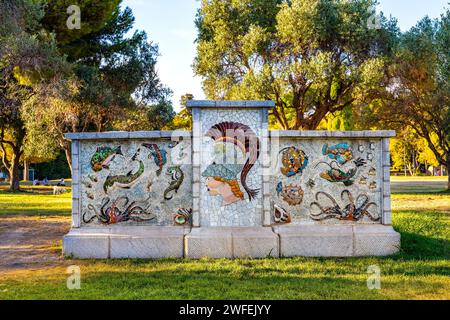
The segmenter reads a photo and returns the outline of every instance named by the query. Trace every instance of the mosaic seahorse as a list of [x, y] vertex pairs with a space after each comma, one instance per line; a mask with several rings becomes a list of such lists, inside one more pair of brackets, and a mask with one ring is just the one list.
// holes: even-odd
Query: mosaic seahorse
[[[141, 161], [139, 161], [139, 168], [136, 173], [133, 174], [132, 171], [129, 172], [125, 175], [120, 175], [108, 176], [103, 186], [105, 193], [107, 193], [109, 188], [111, 188], [115, 183], [119, 184], [128, 185], [134, 182], [135, 181], [143, 174], [144, 170], [144, 163]], [[125, 189], [129, 188], [129, 186], [124, 186]]]
[[167, 200], [171, 200], [173, 196], [168, 196], [169, 193], [173, 191], [177, 192], [181, 185], [184, 179], [184, 174], [179, 166], [172, 166], [174, 167], [169, 167], [167, 170], [167, 174], [172, 176], [172, 181], [171, 181], [169, 186], [164, 192], [164, 199]]
[[157, 177], [161, 174], [163, 167], [166, 164], [167, 160], [167, 153], [165, 149], [159, 149], [159, 148], [156, 144], [152, 144], [144, 143], [142, 145], [148, 149], [149, 149], [151, 154], [153, 157], [155, 164], [160, 168], [156, 171]]

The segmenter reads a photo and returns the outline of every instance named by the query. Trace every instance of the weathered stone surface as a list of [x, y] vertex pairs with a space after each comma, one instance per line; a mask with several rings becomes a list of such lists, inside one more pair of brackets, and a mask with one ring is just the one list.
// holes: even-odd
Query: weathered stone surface
[[279, 251], [278, 236], [272, 232], [271, 228], [257, 227], [203, 227], [199, 228], [193, 228], [190, 234], [186, 235], [185, 240], [185, 256], [189, 258], [200, 258], [204, 257], [215, 258], [254, 258], [275, 257], [279, 257]]
[[152, 258], [175, 257], [183, 257], [183, 243], [184, 235], [189, 232], [189, 228], [179, 227], [156, 227], [158, 226], [142, 227], [138, 226], [132, 227], [124, 227], [117, 226], [109, 228], [92, 228], [72, 229], [70, 233], [63, 238], [64, 256], [72, 256], [76, 258]]
[[190, 234], [186, 235], [184, 244], [185, 246], [185, 257], [190, 258], [200, 258], [204, 257], [217, 258], [233, 258], [232, 245], [232, 235], [229, 228], [221, 228], [217, 227], [215, 228], [193, 228]]
[[109, 258], [109, 235], [108, 237], [109, 228], [92, 228], [91, 230], [79, 229], [72, 229], [63, 239], [63, 253], [65, 257], [70, 256], [77, 258], [87, 259], [92, 258], [104, 259]]
[[233, 258], [256, 258], [279, 257], [279, 237], [268, 227], [264, 228], [258, 227], [254, 227], [250, 228], [232, 228], [233, 252]]
[[278, 234], [280, 238], [280, 256], [285, 257], [303, 256], [316, 257], [324, 256], [327, 257], [345, 257], [352, 256], [353, 252], [353, 237], [352, 226], [342, 225], [336, 225], [332, 226], [326, 225], [298, 225], [296, 226], [282, 226], [274, 227], [274, 232]]
[[354, 237], [355, 241], [354, 256], [388, 256], [397, 253], [400, 249], [400, 234], [394, 230], [391, 226], [375, 225], [354, 225]]
[[225, 108], [229, 107], [236, 108], [261, 108], [259, 107], [267, 108], [271, 108], [275, 107], [275, 103], [272, 101], [263, 101], [232, 100], [188, 100], [186, 106], [189, 108]]
[[175, 257], [179, 258], [183, 257], [183, 244], [184, 236], [189, 230], [182, 227], [126, 227], [122, 228], [112, 228], [110, 236], [110, 258], [154, 258]]
[[395, 131], [339, 131], [328, 131], [312, 130], [308, 131], [286, 130], [274, 130], [270, 131], [270, 137], [290, 137], [307, 138], [320, 137], [324, 138], [328, 137], [347, 138], [386, 138], [395, 136]]
[[[64, 252], [72, 252], [87, 257], [136, 258], [173, 256], [210, 257], [324, 256], [379, 255], [393, 252], [392, 245], [398, 240], [396, 232], [387, 232], [382, 224], [390, 224], [389, 138], [396, 134], [392, 131], [268, 131], [268, 109], [274, 106], [273, 101], [189, 101], [193, 116], [193, 131], [172, 131], [81, 133], [66, 134], [67, 138], [73, 140], [73, 230], [64, 241]], [[255, 162], [243, 172], [244, 164], [255, 154], [250, 146], [254, 143], [237, 143], [232, 134], [223, 139], [205, 134], [220, 122], [229, 122], [226, 127], [234, 127], [258, 137], [259, 153]], [[344, 221], [326, 214], [326, 208], [336, 207], [335, 212], [344, 214], [351, 203], [359, 210], [366, 209], [373, 218], [364, 215], [357, 221]], [[284, 209], [291, 218], [290, 225], [275, 226], [273, 230], [262, 226], [274, 226], [273, 209], [275, 205]], [[185, 215], [195, 228], [187, 236], [185, 228], [174, 227], [175, 215]], [[105, 215], [108, 209], [114, 209], [118, 224], [104, 225], [112, 217]], [[349, 180], [335, 179], [330, 175], [331, 170], [337, 168], [343, 172], [338, 175], [347, 175]], [[82, 248], [90, 242], [94, 243], [90, 249]]]

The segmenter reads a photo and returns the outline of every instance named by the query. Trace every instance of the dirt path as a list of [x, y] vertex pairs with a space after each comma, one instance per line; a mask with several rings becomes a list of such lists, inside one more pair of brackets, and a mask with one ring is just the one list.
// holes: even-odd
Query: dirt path
[[25, 216], [0, 216], [0, 273], [5, 272], [23, 269], [39, 269], [57, 265], [66, 264], [61, 255], [61, 244], [63, 235], [69, 231], [70, 227], [70, 217], [50, 216], [41, 217]]

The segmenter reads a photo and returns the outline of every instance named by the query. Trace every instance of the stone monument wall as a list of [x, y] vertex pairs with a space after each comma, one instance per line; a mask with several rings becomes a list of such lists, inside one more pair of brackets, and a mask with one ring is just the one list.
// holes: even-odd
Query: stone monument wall
[[268, 112], [275, 105], [270, 101], [188, 101], [188, 107], [192, 109], [193, 132], [177, 131], [74, 133], [65, 136], [72, 141], [73, 175], [73, 229], [64, 239], [64, 254], [86, 258], [211, 257], [324, 256], [385, 255], [399, 251], [400, 236], [391, 228], [389, 138], [396, 134], [391, 131], [366, 131], [344, 132], [316, 131], [268, 131]]

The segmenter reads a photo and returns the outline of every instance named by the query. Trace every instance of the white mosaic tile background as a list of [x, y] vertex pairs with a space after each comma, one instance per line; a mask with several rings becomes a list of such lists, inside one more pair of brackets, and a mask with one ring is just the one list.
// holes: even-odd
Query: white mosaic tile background
[[[222, 196], [211, 196], [207, 191], [206, 182], [206, 177], [201, 177], [200, 184], [200, 224], [202, 227], [237, 226], [258, 226], [262, 225], [262, 180], [260, 162], [257, 161], [247, 176], [247, 184], [252, 189], [260, 189], [256, 198], [250, 201], [244, 189], [241, 184], [238, 176], [237, 178], [242, 192], [244, 192], [245, 199], [222, 207]], [[262, 109], [242, 109], [228, 108], [226, 109], [202, 109], [200, 118], [202, 134], [204, 135], [212, 126], [221, 122], [228, 121], [238, 122], [249, 126], [259, 137], [261, 128], [262, 114]], [[200, 172], [202, 173], [215, 160], [214, 151], [214, 141], [209, 137], [203, 136], [201, 140], [201, 160]]]
[[[191, 142], [185, 140], [172, 149], [169, 146], [170, 141], [166, 140], [118, 140], [118, 142], [102, 141], [82, 141], [80, 148], [80, 200], [81, 216], [91, 217], [95, 213], [89, 208], [91, 204], [99, 213], [104, 199], [108, 197], [111, 201], [108, 206], [115, 200], [121, 197], [129, 197], [129, 204], [134, 201], [143, 208], [148, 208], [148, 212], [156, 217], [150, 221], [142, 222], [130, 221], [120, 223], [120, 225], [174, 225], [172, 216], [181, 208], [192, 208], [192, 185]], [[103, 169], [98, 172], [94, 172], [90, 164], [92, 156], [100, 145], [114, 148], [120, 145], [123, 155], [116, 155], [109, 165], [109, 169]], [[144, 163], [144, 173], [131, 185], [129, 189], [121, 188], [116, 184], [105, 193], [103, 185], [109, 175], [124, 175], [131, 171], [136, 172], [139, 167], [139, 159]], [[168, 195], [174, 195], [171, 200], [164, 200], [164, 191], [169, 185], [172, 178], [167, 172], [168, 167], [180, 165], [184, 175], [184, 179], [177, 193], [172, 192]], [[161, 174], [157, 176], [156, 172], [159, 168], [156, 164], [148, 149], [142, 146], [142, 143], [156, 143], [159, 148], [167, 150], [167, 161], [162, 170]], [[87, 224], [82, 221], [82, 226], [97, 227], [104, 224], [100, 223], [97, 218]], [[118, 206], [122, 212], [127, 208], [122, 200]], [[131, 159], [140, 148], [139, 157], [135, 160]]]
[[[311, 203], [316, 201], [315, 196], [318, 191], [324, 191], [333, 197], [342, 209], [349, 203], [348, 198], [341, 199], [342, 190], [349, 190], [355, 198], [362, 194], [368, 194], [370, 202], [375, 202], [378, 206], [373, 206], [368, 209], [372, 215], [382, 217], [382, 181], [383, 177], [382, 164], [382, 147], [380, 139], [366, 140], [328, 138], [330, 139], [302, 139], [280, 138], [280, 141], [273, 139], [271, 143], [271, 167], [269, 171], [271, 175], [270, 179], [271, 193], [270, 204], [272, 213], [274, 203], [286, 210], [292, 216], [292, 224], [342, 224], [355, 222], [332, 219], [320, 221], [315, 221], [309, 217], [311, 213], [317, 214], [321, 211], [316, 207], [311, 208]], [[318, 164], [322, 162], [330, 163], [334, 161], [322, 153], [322, 148], [325, 143], [331, 146], [344, 142], [349, 143], [353, 150], [353, 159], [340, 167], [345, 172], [355, 167], [354, 160], [361, 158], [366, 160], [367, 164], [357, 169], [353, 185], [347, 186], [340, 182], [330, 182], [320, 176], [320, 173], [330, 169], [326, 164]], [[303, 173], [288, 178], [280, 172], [280, 168], [282, 164], [280, 150], [289, 146], [294, 146], [304, 151], [309, 159], [309, 163]], [[277, 194], [276, 187], [280, 181], [284, 185], [292, 185], [301, 186], [304, 192], [303, 200], [301, 205], [291, 206]], [[318, 202], [324, 207], [333, 206], [332, 202], [321, 194]], [[381, 223], [381, 220], [374, 222], [365, 217], [356, 223], [370, 224]], [[369, 169], [375, 168], [376, 176], [369, 175]], [[374, 189], [369, 188], [371, 182], [377, 184]], [[307, 184], [310, 180], [314, 182], [313, 188]], [[373, 156], [373, 160], [368, 160], [369, 153]], [[360, 145], [363, 151], [359, 151]], [[273, 214], [271, 218], [274, 224]], [[366, 183], [362, 182], [366, 178]]]

